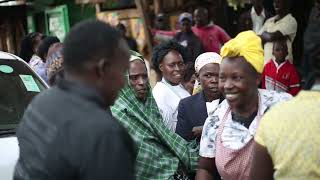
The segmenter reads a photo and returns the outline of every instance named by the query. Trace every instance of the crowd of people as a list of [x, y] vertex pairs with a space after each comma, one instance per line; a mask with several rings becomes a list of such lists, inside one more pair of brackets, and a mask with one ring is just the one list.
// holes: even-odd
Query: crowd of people
[[[289, 12], [290, 6], [289, 0], [274, 0], [274, 7], [277, 14], [273, 17], [263, 8], [261, 0], [253, 0], [253, 8], [239, 18], [247, 17], [251, 20], [236, 37], [232, 38], [219, 26], [209, 21], [208, 10], [203, 7], [197, 8], [193, 14], [183, 12], [178, 19], [182, 31], [172, 34], [158, 22], [159, 30], [154, 30], [156, 45], [153, 50], [150, 63], [139, 53], [133, 40], [125, 35], [126, 30], [123, 24], [114, 27], [97, 20], [88, 20], [75, 25], [62, 43], [57, 38], [36, 33], [29, 34], [23, 41], [20, 55], [51, 87], [34, 98], [26, 110], [17, 131], [17, 136], [20, 148], [20, 156], [15, 169], [14, 180], [29, 179], [97, 179], [186, 180], [208, 180], [212, 179], [235, 180], [290, 179], [320, 179], [319, 153], [320, 141], [318, 137], [320, 114], [317, 109], [320, 103], [320, 21], [313, 16], [320, 17], [320, 4], [317, 0], [305, 36], [304, 49], [311, 71], [305, 90], [301, 90], [301, 79], [293, 63], [292, 46], [297, 29], [297, 23]], [[160, 78], [153, 88], [149, 82], [150, 68], [154, 69]], [[161, 14], [156, 17], [156, 21], [164, 21], [165, 15]]]

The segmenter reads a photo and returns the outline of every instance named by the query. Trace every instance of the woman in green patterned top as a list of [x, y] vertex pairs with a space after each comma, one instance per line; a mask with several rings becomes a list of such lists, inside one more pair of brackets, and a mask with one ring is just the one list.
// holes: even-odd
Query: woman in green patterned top
[[112, 108], [112, 113], [128, 131], [135, 141], [138, 151], [138, 156], [136, 160], [136, 170], [135, 175], [138, 180], [151, 180], [182, 179], [191, 179], [190, 174], [194, 173], [197, 165], [198, 157], [198, 148], [195, 142], [189, 143], [173, 132], [168, 129], [164, 124], [155, 101], [149, 84], [146, 66], [144, 60], [139, 54], [132, 52], [132, 57], [131, 55], [128, 76], [128, 85], [122, 89], [117, 100]]

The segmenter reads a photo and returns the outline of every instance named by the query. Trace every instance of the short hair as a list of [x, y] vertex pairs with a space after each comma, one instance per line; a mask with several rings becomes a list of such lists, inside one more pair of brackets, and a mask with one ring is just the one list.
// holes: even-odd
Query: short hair
[[159, 73], [160, 73], [159, 65], [160, 65], [164, 58], [170, 51], [174, 50], [178, 52], [179, 52], [183, 59], [183, 60], [185, 63], [190, 61], [186, 48], [181, 45], [177, 42], [173, 40], [169, 40], [171, 41], [165, 42], [157, 46], [153, 49], [152, 57], [152, 61], [154, 69]]
[[202, 6], [198, 6], [194, 11], [199, 10], [197, 11], [202, 11], [207, 15], [209, 15], [209, 11], [206, 7]]
[[287, 50], [288, 52], [288, 48], [287, 44], [286, 39], [282, 39], [274, 41], [273, 46], [273, 51], [275, 47], [275, 44], [279, 44], [284, 46]]
[[74, 26], [66, 37], [64, 42], [63, 53], [65, 71], [80, 72], [85, 70], [84, 64], [95, 61], [97, 62], [104, 58], [110, 58], [114, 57], [114, 50], [118, 48], [119, 43], [122, 38], [119, 32], [114, 28], [104, 22], [97, 20], [86, 20], [79, 23]]
[[30, 33], [27, 35], [22, 39], [20, 48], [19, 57], [21, 58], [27, 62], [29, 62], [33, 54], [35, 54], [34, 50], [33, 52], [33, 47], [35, 43], [36, 37], [38, 36], [42, 36], [42, 38], [44, 37], [41, 33], [37, 32], [32, 32], [34, 33]]
[[37, 51], [38, 56], [43, 60], [46, 59], [46, 56], [51, 45], [57, 43], [61, 41], [55, 36], [47, 36], [47, 37], [43, 39], [43, 40], [40, 44]]

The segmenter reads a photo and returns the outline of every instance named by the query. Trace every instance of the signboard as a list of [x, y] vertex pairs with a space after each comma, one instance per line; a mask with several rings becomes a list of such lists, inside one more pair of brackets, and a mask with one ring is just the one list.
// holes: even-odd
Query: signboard
[[63, 41], [66, 35], [70, 28], [68, 14], [68, 10], [66, 5], [62, 5], [45, 11], [45, 17], [46, 33], [49, 35], [56, 36], [61, 40], [59, 41]]
[[119, 23], [120, 23], [124, 24], [127, 29], [127, 35], [128, 35], [135, 39], [138, 45], [138, 48], [140, 52], [142, 52], [146, 45], [146, 34], [143, 27], [143, 23], [141, 18], [139, 16], [137, 9], [128, 9], [124, 10], [120, 10], [110, 11], [101, 12], [97, 14], [97, 19], [101, 20], [108, 23], [113, 26], [115, 26]]
[[35, 23], [32, 15], [28, 15], [27, 18], [27, 23], [28, 33], [36, 32], [35, 31]]

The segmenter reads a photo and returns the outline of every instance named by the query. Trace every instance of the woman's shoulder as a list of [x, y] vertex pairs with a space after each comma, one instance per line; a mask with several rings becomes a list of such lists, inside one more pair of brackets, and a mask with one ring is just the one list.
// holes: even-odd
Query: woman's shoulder
[[162, 94], [166, 92], [166, 87], [160, 80], [159, 83], [158, 81], [154, 87], [153, 86], [152, 92], [154, 96], [160, 94]]
[[263, 89], [259, 89], [260, 99], [261, 97], [261, 103], [266, 106], [269, 107], [277, 103], [290, 100], [291, 98], [292, 100], [292, 95], [289, 94], [284, 92], [278, 92], [270, 90]]
[[206, 119], [210, 119], [212, 118], [216, 120], [214, 121], [218, 120], [218, 121], [223, 118], [224, 115], [227, 111], [229, 107], [227, 100], [223, 100], [217, 107], [216, 109], [209, 114], [208, 113], [208, 118]]

